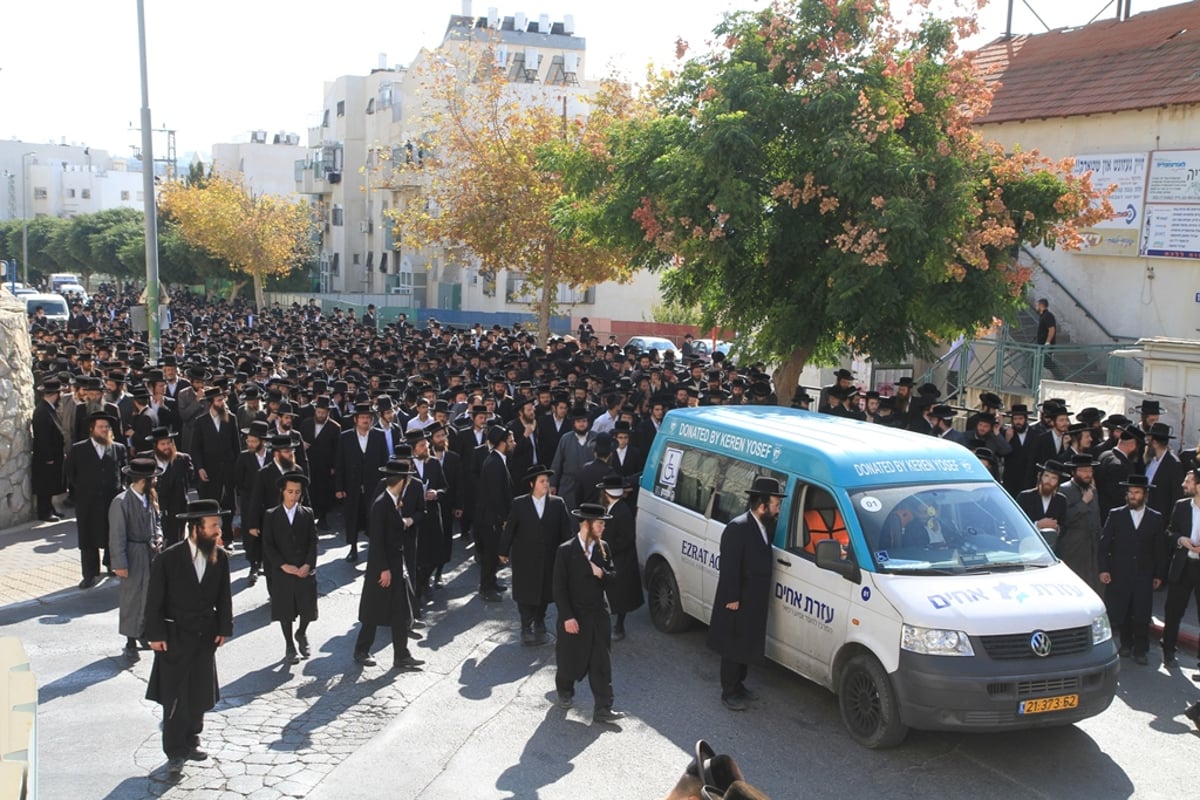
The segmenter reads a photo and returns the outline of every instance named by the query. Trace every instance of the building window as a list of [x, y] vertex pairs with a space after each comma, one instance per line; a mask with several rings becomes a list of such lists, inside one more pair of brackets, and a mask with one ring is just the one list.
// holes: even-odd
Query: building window
[[352, 257], [352, 265], [360, 265], [360, 253], [355, 252]]
[[332, 259], [332, 264], [331, 269], [332, 275], [336, 277], [340, 275], [340, 253], [334, 253]]
[[73, 188], [67, 188], [66, 191], [66, 197], [69, 199], [74, 199], [76, 196], [76, 190]]
[[131, 196], [129, 190], [121, 190], [120, 197], [121, 201], [129, 201]]
[[375, 113], [375, 98], [370, 98], [367, 105], [366, 110], [366, 114], [370, 115]]
[[34, 200], [46, 200], [48, 195], [46, 187], [34, 187], [33, 192], [33, 196]]
[[82, 199], [91, 199], [91, 191], [88, 187], [81, 190], [81, 195]]
[[329, 109], [325, 109], [323, 114], [322, 127], [329, 127], [329, 121], [330, 113]]
[[345, 101], [337, 101], [336, 112], [338, 117], [345, 117]]
[[334, 205], [332, 211], [332, 224], [335, 226], [342, 226], [344, 223], [344, 211], [342, 206], [338, 205]]

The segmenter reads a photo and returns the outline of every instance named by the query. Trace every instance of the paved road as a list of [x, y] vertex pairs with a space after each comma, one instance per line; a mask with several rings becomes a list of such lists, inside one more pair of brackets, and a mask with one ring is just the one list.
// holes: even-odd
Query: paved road
[[390, 676], [390, 648], [381, 640], [380, 667], [359, 670], [350, 660], [360, 573], [338, 559], [345, 552], [332, 537], [322, 540], [321, 617], [312, 627], [313, 657], [295, 668], [281, 664], [281, 634], [268, 620], [265, 585], [245, 588], [244, 568], [235, 573], [235, 637], [217, 656], [224, 698], [205, 731], [212, 761], [189, 767], [182, 783], [163, 782], [157, 708], [143, 699], [150, 658], [127, 669], [116, 630], [114, 581], [88, 592], [72, 591], [0, 608], [0, 628], [22, 638], [40, 682], [39, 757], [41, 798], [251, 798], [304, 797], [333, 800], [364, 798], [658, 798], [667, 794], [697, 737], [738, 755], [746, 774], [775, 799], [792, 797], [1051, 798], [1185, 797], [1195, 794], [1197, 735], [1181, 713], [1200, 691], [1185, 672], [1124, 665], [1118, 698], [1106, 714], [1070, 728], [997, 735], [913, 734], [902, 748], [884, 753], [862, 750], [845, 735], [831, 694], [776, 667], [752, 672], [750, 682], [765, 698], [744, 714], [729, 713], [719, 704], [716, 657], [704, 649], [702, 629], [667, 637], [653, 630], [643, 612], [630, 619], [630, 638], [614, 647], [616, 706], [632, 713], [620, 726], [592, 726], [586, 685], [577, 693], [577, 708], [566, 712], [553, 707], [553, 647], [520, 647], [512, 602], [484, 605], [473, 594], [474, 575], [463, 561], [430, 615], [434, 623], [413, 651], [429, 661], [425, 672]]

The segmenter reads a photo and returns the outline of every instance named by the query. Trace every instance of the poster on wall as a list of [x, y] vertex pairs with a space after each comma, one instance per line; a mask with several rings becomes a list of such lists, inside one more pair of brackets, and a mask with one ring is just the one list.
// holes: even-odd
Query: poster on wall
[[1151, 152], [1146, 185], [1145, 217], [1140, 250], [1143, 256], [1179, 259], [1200, 259], [1200, 149]]
[[1096, 255], [1137, 257], [1139, 253], [1139, 235], [1143, 221], [1143, 198], [1145, 191], [1148, 157], [1146, 153], [1119, 153], [1076, 155], [1074, 170], [1076, 174], [1091, 172], [1092, 186], [1097, 189], [1115, 187], [1109, 199], [1113, 212], [1110, 218], [1080, 231], [1083, 241], [1081, 255]]

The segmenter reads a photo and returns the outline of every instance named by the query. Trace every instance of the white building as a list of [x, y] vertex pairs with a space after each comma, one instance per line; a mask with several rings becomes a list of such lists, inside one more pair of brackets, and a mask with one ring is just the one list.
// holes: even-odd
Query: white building
[[28, 218], [43, 216], [68, 217], [119, 207], [142, 208], [143, 196], [140, 162], [110, 157], [106, 151], [75, 145], [13, 141], [0, 141], [0, 220]]
[[[505, 18], [492, 8], [485, 17], [472, 16], [467, 2], [464, 14], [451, 17], [438, 52], [423, 49], [409, 67], [388, 65], [383, 54], [376, 69], [363, 76], [343, 76], [326, 84], [320, 125], [309, 130], [308, 155], [295, 163], [296, 190], [311, 197], [322, 219], [320, 254], [322, 290], [345, 295], [386, 293], [399, 305], [472, 311], [529, 313], [534, 310], [521, 296], [521, 274], [504, 270], [489, 280], [481, 275], [470, 252], [439, 247], [405, 248], [395, 241], [388, 212], [404, 203], [422, 202], [422, 171], [378, 169], [384, 161], [425, 163], [431, 101], [425, 92], [423, 74], [434, 59], [461, 53], [478, 56], [491, 45], [497, 66], [503, 66], [522, 103], [552, 103], [572, 119], [587, 116], [586, 97], [599, 86], [586, 76], [586, 40], [576, 34], [572, 17], [553, 22], [546, 14], [534, 20], [520, 12]], [[559, 286], [559, 314], [641, 320], [660, 298], [658, 276], [643, 272], [629, 284], [606, 283], [582, 289]]]
[[212, 148], [212, 168], [215, 173], [241, 182], [244, 187], [253, 194], [264, 194], [286, 197], [294, 196], [298, 190], [294, 174], [294, 165], [297, 159], [303, 159], [307, 151], [302, 144], [300, 134], [285, 132], [269, 133], [265, 130], [250, 131], [246, 141], [214, 144]]

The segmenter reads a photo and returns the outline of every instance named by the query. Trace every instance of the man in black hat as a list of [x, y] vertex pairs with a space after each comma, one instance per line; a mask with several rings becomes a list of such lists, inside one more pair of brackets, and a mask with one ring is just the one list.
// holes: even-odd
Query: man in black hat
[[177, 433], [165, 426], [153, 428], [146, 441], [161, 472], [156, 484], [161, 515], [164, 546], [171, 546], [182, 538], [183, 524], [177, 520], [177, 515], [186, 509], [189, 491], [193, 486], [195, 475], [191, 457], [186, 453], [179, 452], [176, 447]]
[[1131, 424], [1122, 429], [1117, 446], [1107, 451], [1100, 456], [1095, 472], [1097, 489], [1100, 496], [1100, 511], [1102, 519], [1106, 518], [1110, 510], [1121, 505], [1125, 494], [1123, 481], [1134, 471], [1133, 454], [1139, 449], [1144, 437], [1140, 429]]
[[1182, 485], [1184, 477], [1184, 468], [1179, 458], [1170, 446], [1170, 440], [1175, 438], [1169, 425], [1156, 421], [1150, 426], [1147, 436], [1147, 449], [1145, 455], [1145, 473], [1152, 486], [1149, 494], [1148, 505], [1162, 514], [1164, 519], [1169, 519], [1172, 510], [1182, 495]]
[[109, 539], [108, 510], [112, 500], [122, 489], [121, 471], [128, 461], [126, 448], [113, 440], [113, 432], [119, 423], [117, 418], [103, 412], [97, 412], [88, 417], [89, 437], [73, 444], [66, 459], [65, 471], [68, 484], [74, 488], [78, 541], [81, 556], [82, 578], [78, 588], [87, 589], [96, 585], [102, 561], [107, 564]]
[[1149, 482], [1144, 475], [1131, 474], [1120, 485], [1126, 489], [1126, 505], [1111, 510], [1102, 530], [1098, 551], [1099, 580], [1105, 587], [1105, 604], [1111, 624], [1120, 631], [1120, 655], [1125, 656], [1132, 654], [1136, 663], [1143, 665], [1148, 664], [1149, 631], [1153, 602], [1153, 593], [1166, 578], [1168, 545], [1164, 520], [1158, 512], [1146, 505]]
[[236, 498], [237, 528], [240, 533], [245, 556], [250, 566], [248, 581], [251, 586], [256, 582], [262, 562], [261, 537], [253, 537], [248, 534], [248, 522], [250, 518], [251, 505], [259, 472], [269, 463], [270, 455], [266, 445], [271, 431], [266, 419], [252, 421], [248, 427], [241, 430], [241, 434], [245, 437], [246, 449], [240, 452], [234, 464], [234, 481]]
[[374, 498], [368, 496], [378, 478], [380, 468], [386, 464], [391, 455], [383, 431], [372, 426], [373, 412], [370, 404], [356, 404], [353, 410], [353, 427], [340, 433], [334, 468], [334, 480], [335, 496], [343, 501], [342, 511], [344, 520], [346, 541], [349, 547], [347, 561], [355, 563], [359, 560], [357, 546], [359, 532], [368, 523], [368, 510]]
[[423, 493], [425, 506], [423, 519], [417, 530], [415, 559], [409, 561], [415, 563], [414, 588], [418, 600], [430, 597], [432, 590], [431, 581], [433, 576], [451, 558], [443, 526], [445, 518], [442, 505], [446, 500], [448, 492], [448, 484], [440, 462], [430, 456], [430, 445], [426, 432], [429, 428], [409, 430], [405, 438], [408, 445], [414, 471], [413, 482]]
[[[207, 410], [193, 420], [190, 452], [199, 481], [198, 493], [201, 498], [218, 500], [222, 508], [232, 511], [237, 500], [233, 477], [233, 465], [241, 449], [239, 433], [235, 419], [226, 406], [226, 391], [214, 385], [204, 390], [203, 396], [207, 403]], [[222, 517], [225, 537], [231, 539], [231, 514]]]
[[610, 474], [598, 484], [600, 503], [611, 518], [605, 524], [603, 539], [608, 546], [614, 565], [615, 575], [606, 587], [606, 595], [614, 618], [613, 641], [619, 641], [625, 638], [625, 616], [645, 604], [636, 545], [636, 528], [632, 505], [626, 498], [626, 483], [620, 474]]
[[748, 665], [762, 662], [765, 656], [767, 617], [770, 599], [773, 558], [772, 542], [784, 492], [780, 482], [773, 477], [757, 476], [748, 492], [748, 511], [728, 522], [721, 536], [720, 553], [721, 568], [713, 604], [707, 641], [708, 647], [721, 655], [722, 703], [731, 710], [742, 711], [746, 709], [745, 700], [756, 700], [756, 694], [744, 686]]
[[613, 441], [610, 433], [597, 434], [594, 440], [594, 459], [584, 464], [579, 474], [579, 482], [576, 495], [580, 503], [601, 503], [598, 485], [605, 478], [610, 475], [617, 474], [612, 462]]
[[139, 660], [138, 641], [143, 635], [146, 600], [152, 560], [163, 544], [163, 536], [159, 521], [159, 509], [154, 484], [156, 478], [162, 474], [153, 458], [134, 458], [121, 470], [128, 484], [126, 489], [114, 497], [109, 508], [109, 549], [113, 571], [121, 579], [119, 595], [119, 633], [126, 637], [124, 655], [129, 662]]
[[1103, 587], [1099, 582], [1096, 555], [1102, 525], [1101, 502], [1094, 481], [1094, 469], [1098, 463], [1090, 455], [1080, 454], [1072, 457], [1071, 462], [1066, 465], [1071, 472], [1071, 479], [1061, 486], [1060, 491], [1066, 500], [1067, 508], [1063, 526], [1055, 547], [1056, 553], [1075, 573], [1099, 594], [1103, 594]]
[[1066, 406], [1057, 404], [1043, 405], [1043, 419], [1047, 421], [1047, 426], [1043, 432], [1035, 438], [1032, 455], [1036, 463], [1040, 464], [1050, 460], [1070, 460], [1069, 431], [1071, 423], [1071, 416]]
[[1160, 401], [1153, 399], [1144, 399], [1140, 405], [1136, 407], [1140, 418], [1138, 424], [1144, 434], [1149, 434], [1154, 424], [1159, 422], [1162, 412]]
[[1010, 446], [1010, 452], [1004, 457], [1003, 486], [1014, 498], [1021, 492], [1033, 485], [1035, 481], [1033, 477], [1035, 464], [1032, 454], [1035, 438], [1028, 428], [1029, 409], [1025, 403], [1013, 404], [1009, 412], [1011, 424], [1003, 429], [1005, 442]]
[[354, 660], [362, 666], [374, 666], [376, 662], [369, 653], [379, 625], [387, 626], [391, 629], [394, 658], [393, 671], [417, 670], [424, 662], [413, 657], [408, 648], [408, 634], [413, 617], [410, 577], [407, 571], [404, 545], [407, 530], [419, 525], [423, 512], [415, 503], [421, 496], [406, 490], [414, 472], [408, 462], [398, 459], [390, 459], [375, 472], [384, 476], [386, 487], [371, 503], [367, 522], [369, 542], [367, 565], [359, 608], [360, 631], [355, 643]]
[[1039, 530], [1053, 530], [1056, 535], [1062, 531], [1066, 516], [1067, 504], [1066, 498], [1058, 490], [1063, 478], [1070, 475], [1063, 464], [1055, 460], [1051, 460], [1037, 466], [1039, 471], [1038, 482], [1035, 487], [1021, 492], [1016, 499], [1020, 507]]
[[214, 652], [233, 634], [233, 623], [228, 556], [219, 544], [222, 533], [222, 516], [231, 513], [211, 498], [191, 502], [181, 518], [188, 524], [187, 539], [166, 549], [153, 563], [147, 595], [144, 636], [156, 654], [145, 697], [163, 706], [162, 745], [168, 760], [168, 778], [179, 779], [185, 760], [205, 760], [209, 756], [200, 746], [204, 713], [212, 708], [220, 697]]
[[[268, 590], [272, 589], [272, 580], [277, 568], [266, 559], [266, 551], [261, 538], [268, 510], [277, 506], [280, 501], [281, 476], [295, 472], [304, 473], [296, 462], [293, 440], [289, 435], [276, 433], [267, 439], [272, 458], [258, 471], [248, 506], [243, 513], [243, 524], [248, 535], [247, 540], [256, 539], [258, 551], [261, 555], [261, 567], [268, 580]], [[250, 584], [253, 585], [256, 566], [252, 562]]]
[[303, 440], [309, 464], [309, 475], [314, 480], [309, 490], [313, 511], [320, 526], [334, 504], [334, 474], [341, 426], [330, 417], [332, 404], [329, 396], [317, 396], [313, 403], [313, 415], [300, 421], [297, 429]]
[[552, 489], [572, 508], [578, 505], [580, 478], [583, 466], [594, 459], [594, 442], [597, 435], [590, 430], [590, 419], [586, 406], [577, 403], [570, 412], [571, 422], [571, 430], [562, 436], [550, 467], [555, 473], [551, 480]]
[[[308, 625], [318, 617], [316, 570], [318, 540], [314, 512], [300, 503], [309, 485], [309, 478], [301, 472], [290, 471], [279, 475], [275, 484], [281, 499], [280, 504], [267, 510], [263, 518], [261, 536], [262, 551], [269, 573], [271, 620], [279, 622], [285, 641], [285, 660], [291, 665], [310, 655], [307, 633]], [[298, 615], [300, 623], [293, 640], [293, 624]]]
[[953, 427], [953, 421], [956, 415], [956, 411], [948, 405], [940, 404], [933, 408], [930, 414], [933, 424], [933, 435], [940, 438], [968, 447], [967, 435]]
[[505, 427], [493, 426], [487, 432], [487, 446], [490, 451], [483, 460], [476, 490], [475, 513], [472, 522], [475, 545], [477, 549], [476, 558], [480, 567], [480, 594], [483, 600], [490, 602], [500, 602], [499, 592], [503, 588], [496, 578], [500, 537], [510, 511], [513, 495], [511, 478], [507, 466], [506, 459], [513, 442], [511, 433]]
[[37, 519], [46, 522], [58, 522], [61, 518], [53, 504], [53, 496], [64, 492], [64, 461], [67, 441], [57, 409], [61, 388], [58, 378], [49, 378], [36, 388], [41, 397], [35, 407], [32, 417], [33, 448], [31, 470], [31, 486], [36, 499]]
[[[1197, 468], [1186, 471], [1182, 486], [1184, 496], [1175, 504], [1168, 522], [1168, 539], [1171, 558], [1168, 574], [1168, 585], [1165, 605], [1162, 644], [1164, 665], [1170, 667], [1177, 666], [1176, 651], [1179, 629], [1191, 598], [1195, 595], [1198, 615], [1200, 612], [1200, 482]], [[1200, 724], [1200, 718], [1191, 717]]]
[[605, 523], [610, 518], [601, 505], [585, 504], [570, 512], [579, 522], [579, 533], [559, 546], [556, 552], [553, 577], [553, 596], [557, 611], [556, 675], [557, 703], [560, 708], [570, 708], [574, 701], [575, 684], [587, 676], [594, 700], [593, 722], [613, 723], [623, 718], [625, 714], [613, 710], [611, 658], [611, 619], [604, 590], [615, 575], [611, 556], [602, 540]]
[[436, 422], [425, 430], [429, 443], [429, 454], [430, 460], [438, 463], [446, 485], [445, 490], [439, 498], [439, 506], [442, 519], [443, 544], [440, 550], [443, 557], [441, 564], [435, 569], [433, 580], [433, 588], [441, 588], [443, 568], [450, 561], [453, 550], [453, 539], [456, 520], [461, 520], [463, 516], [462, 468], [461, 461], [457, 453], [450, 449], [447, 426], [444, 422]]
[[523, 483], [530, 491], [514, 499], [498, 545], [499, 561], [512, 566], [511, 586], [513, 599], [517, 603], [521, 621], [521, 641], [523, 645], [541, 645], [548, 641], [545, 623], [545, 614], [553, 593], [553, 572], [556, 548], [573, 537], [573, 527], [565, 504], [562, 499], [549, 493], [549, 478], [552, 471], [540, 464], [530, 465], [523, 475]]

